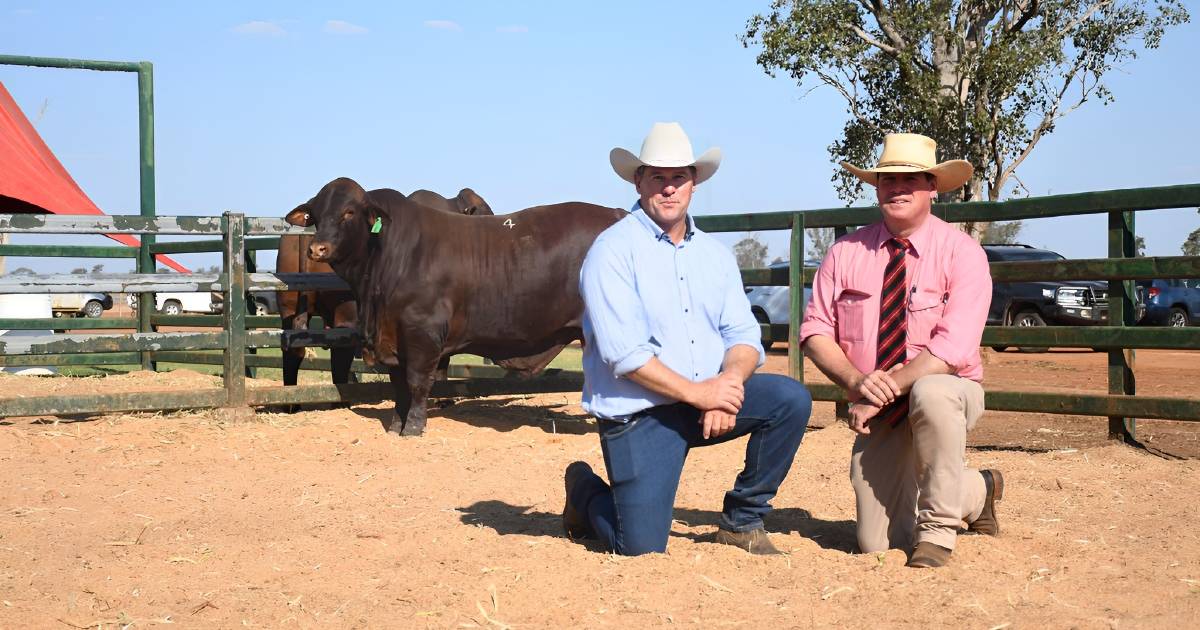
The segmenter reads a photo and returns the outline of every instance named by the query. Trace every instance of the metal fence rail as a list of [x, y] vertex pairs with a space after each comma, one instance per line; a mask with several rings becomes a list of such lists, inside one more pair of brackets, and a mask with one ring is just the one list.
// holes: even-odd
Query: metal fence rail
[[[222, 252], [224, 268], [220, 274], [117, 274], [0, 276], [0, 293], [64, 293], [84, 290], [150, 294], [156, 291], [216, 291], [222, 293], [226, 311], [220, 315], [159, 315], [103, 320], [0, 320], [0, 329], [99, 329], [130, 328], [144, 320], [154, 325], [218, 327], [221, 332], [143, 333], [116, 335], [63, 335], [0, 343], [0, 365], [119, 365], [146, 359], [223, 366], [224, 388], [185, 394], [156, 392], [71, 398], [55, 397], [0, 401], [0, 415], [75, 413], [197, 407], [236, 407], [322, 402], [379, 401], [392, 396], [388, 383], [246, 388], [246, 368], [281, 366], [280, 358], [245, 354], [261, 348], [280, 347], [286, 342], [278, 329], [280, 318], [248, 316], [245, 310], [246, 291], [344, 289], [347, 285], [333, 274], [286, 274], [253, 272], [246, 265], [251, 252], [278, 248], [279, 235], [311, 233], [311, 228], [296, 228], [279, 219], [247, 218], [233, 212], [219, 217], [99, 217], [0, 216], [0, 231], [27, 233], [88, 233], [181, 234], [219, 237], [207, 240], [152, 244], [149, 253]], [[1200, 329], [1133, 328], [1131, 289], [1117, 290], [1136, 279], [1200, 277], [1200, 257], [1132, 257], [1130, 213], [1113, 209], [1126, 204], [1136, 209], [1200, 205], [1200, 185], [1093, 193], [1006, 202], [938, 205], [937, 214], [955, 220], [995, 220], [1103, 212], [1118, 214], [1110, 233], [1117, 256], [1103, 259], [992, 263], [992, 274], [995, 281], [1108, 279], [1111, 284], [1110, 326], [1091, 327], [986, 328], [982, 345], [1084, 347], [1109, 350], [1109, 394], [1069, 394], [1046, 392], [987, 391], [987, 407], [997, 410], [1109, 416], [1112, 435], [1132, 438], [1132, 417], [1200, 420], [1200, 400], [1136, 396], [1130, 376], [1134, 348], [1200, 350]], [[802, 260], [804, 227], [847, 227], [873, 222], [878, 215], [873, 207], [796, 212], [696, 217], [697, 224], [710, 232], [778, 228], [791, 230], [791, 259]], [[559, 372], [533, 381], [502, 378], [499, 369], [453, 366], [451, 374], [468, 380], [440, 383], [434, 390], [440, 395], [577, 391], [582, 382], [580, 374]], [[795, 338], [803, 311], [803, 284], [811, 281], [815, 270], [794, 268], [742, 271], [746, 285], [792, 286], [792, 323], [769, 328], [775, 340], [789, 340], [789, 372], [801, 380], [803, 363]], [[0, 255], [114, 256], [113, 247], [0, 245]], [[313, 330], [292, 335], [287, 342], [293, 347], [349, 343], [350, 332]], [[842, 401], [842, 392], [829, 384], [809, 384], [816, 400]], [[328, 360], [308, 360], [305, 369], [328, 369]], [[372, 371], [357, 360], [354, 371]]]
[[[1135, 257], [1135, 211], [1200, 206], [1200, 184], [1092, 192], [991, 202], [935, 204], [934, 214], [950, 222], [997, 221], [1104, 213], [1108, 220], [1108, 259], [992, 263], [992, 277], [997, 282], [1032, 280], [1108, 280], [1110, 289], [1107, 327], [1053, 327], [1017, 329], [987, 326], [983, 338], [983, 346], [1014, 345], [1107, 348], [1109, 396], [1073, 395], [1036, 392], [987, 392], [987, 408], [996, 410], [1108, 416], [1110, 437], [1136, 440], [1134, 417], [1200, 420], [1200, 399], [1136, 397], [1133, 369], [1136, 348], [1200, 350], [1200, 329], [1179, 330], [1134, 328], [1135, 291], [1132, 280], [1200, 277], [1200, 257]], [[752, 213], [697, 217], [696, 223], [712, 233], [791, 229], [791, 261], [802, 260], [804, 228], [834, 227], [840, 237], [849, 228], [879, 221], [877, 207], [828, 209], [799, 212]], [[803, 316], [802, 284], [812, 281], [814, 270], [792, 266], [788, 269], [743, 270], [745, 284], [791, 287], [791, 318], [788, 326], [771, 326], [771, 338], [789, 341], [789, 374], [803, 380], [803, 359], [798, 347], [798, 328]], [[839, 389], [832, 386], [810, 385], [816, 399], [845, 402]]]

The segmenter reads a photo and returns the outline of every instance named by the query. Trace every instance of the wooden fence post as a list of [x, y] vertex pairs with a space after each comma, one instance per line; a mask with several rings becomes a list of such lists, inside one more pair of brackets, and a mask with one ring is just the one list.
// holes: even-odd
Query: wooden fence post
[[223, 265], [227, 280], [224, 285], [224, 304], [223, 323], [227, 340], [224, 357], [224, 385], [227, 395], [225, 412], [228, 419], [242, 419], [253, 416], [254, 412], [247, 403], [245, 363], [246, 335], [246, 266], [244, 234], [245, 227], [244, 214], [225, 211], [222, 221], [225, 234], [223, 258]]
[[800, 327], [804, 314], [804, 239], [805, 219], [803, 213], [797, 212], [792, 215], [789, 262], [789, 295], [788, 372], [791, 377], [804, 383], [804, 363], [799, 340]]
[[[838, 401], [840, 402], [835, 403], [835, 416], [840, 419], [847, 420], [849, 419], [849, 403]], [[835, 240], [840, 238], [851, 232], [848, 226], [838, 226], [834, 228], [834, 236]]]
[[[1109, 211], [1108, 216], [1108, 258], [1136, 258], [1136, 252], [1134, 212], [1126, 211]], [[1136, 293], [1133, 281], [1108, 278], [1108, 326], [1126, 327], [1135, 325], [1135, 301]], [[1108, 370], [1109, 394], [1132, 395], [1136, 393], [1135, 376], [1133, 370], [1135, 363], [1135, 350], [1127, 348], [1111, 348], [1108, 352]], [[1136, 441], [1135, 419], [1118, 416], [1108, 416], [1108, 438], [1132, 443]]]

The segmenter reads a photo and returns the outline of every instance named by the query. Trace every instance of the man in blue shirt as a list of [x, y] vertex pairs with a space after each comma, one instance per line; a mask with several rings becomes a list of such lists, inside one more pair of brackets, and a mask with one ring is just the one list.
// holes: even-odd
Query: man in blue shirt
[[639, 157], [617, 147], [609, 158], [618, 175], [635, 185], [639, 198], [630, 215], [601, 234], [588, 252], [579, 281], [585, 305], [583, 408], [598, 418], [605, 465], [611, 485], [595, 474], [586, 462], [573, 462], [565, 472], [564, 528], [572, 538], [598, 538], [611, 550], [623, 556], [665, 551], [671, 525], [674, 499], [689, 448], [718, 444], [749, 434], [744, 468], [725, 498], [716, 540], [758, 554], [779, 554], [764, 532], [762, 519], [789, 469], [806, 428], [812, 400], [803, 385], [785, 376], [752, 374], [766, 360], [760, 342], [760, 330], [745, 295], [736, 261], [729, 249], [695, 227], [687, 213], [694, 187], [716, 173], [721, 153], [714, 147], [695, 160], [688, 137], [677, 123], [657, 123], [646, 138]]

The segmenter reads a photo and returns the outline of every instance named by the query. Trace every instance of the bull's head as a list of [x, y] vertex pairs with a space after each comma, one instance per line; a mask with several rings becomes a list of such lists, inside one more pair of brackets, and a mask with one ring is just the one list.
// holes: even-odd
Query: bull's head
[[295, 208], [284, 219], [291, 224], [301, 226], [315, 226], [317, 231], [309, 247], [308, 256], [313, 261], [334, 264], [366, 251], [373, 227], [378, 221], [383, 229], [390, 223], [390, 216], [374, 202], [361, 186], [349, 178], [338, 178], [325, 185], [310, 201]]

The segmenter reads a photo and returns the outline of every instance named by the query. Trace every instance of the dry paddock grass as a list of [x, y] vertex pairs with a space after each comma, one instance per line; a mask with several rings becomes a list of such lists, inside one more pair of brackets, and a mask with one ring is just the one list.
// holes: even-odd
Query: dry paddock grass
[[[1009, 487], [1000, 508], [1002, 537], [962, 537], [951, 566], [941, 570], [907, 570], [902, 553], [853, 554], [853, 502], [846, 469], [852, 434], [819, 406], [810, 431], [767, 525], [785, 557], [759, 558], [711, 542], [723, 490], [740, 468], [741, 443], [694, 451], [684, 472], [668, 554], [624, 559], [563, 538], [559, 525], [562, 469], [577, 458], [602, 466], [594, 427], [582, 418], [577, 394], [469, 400], [434, 412], [425, 438], [390, 438], [380, 428], [386, 405], [288, 415], [262, 413], [253, 422], [225, 423], [208, 413], [107, 416], [72, 422], [20, 418], [0, 421], [0, 627], [339, 627], [538, 628], [577, 627], [1145, 628], [1196, 627], [1200, 614], [1200, 550], [1195, 523], [1200, 461], [1167, 459], [1119, 445], [1053, 445], [1037, 449], [987, 445], [969, 450], [971, 464], [1004, 470]], [[216, 378], [182, 371], [91, 379], [32, 379], [0, 375], [0, 389], [8, 395], [216, 386]], [[990, 414], [980, 429], [1003, 432], [1011, 414]]]

